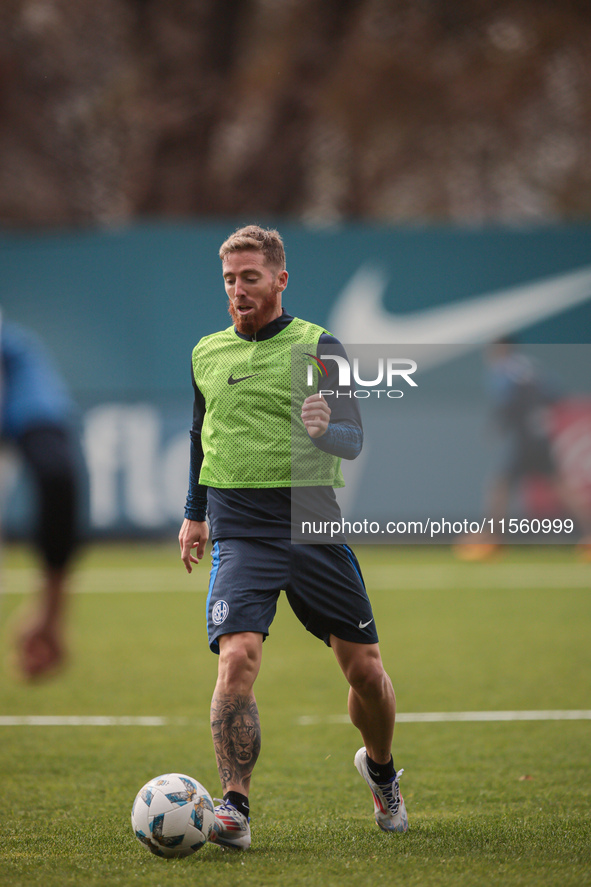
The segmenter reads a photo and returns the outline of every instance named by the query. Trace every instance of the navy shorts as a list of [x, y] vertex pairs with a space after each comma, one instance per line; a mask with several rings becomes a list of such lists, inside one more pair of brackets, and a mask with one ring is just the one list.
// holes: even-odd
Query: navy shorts
[[212, 551], [212, 565], [207, 602], [207, 618], [209, 645], [213, 652], [219, 653], [218, 639], [221, 635], [239, 632], [258, 632], [266, 639], [275, 614], [280, 591], [285, 591], [291, 608], [306, 629], [329, 645], [331, 635], [347, 641], [368, 644], [377, 643], [378, 639], [372, 610], [357, 559], [349, 547], [343, 544], [311, 545], [293, 545], [289, 539], [260, 539], [245, 537], [215, 541]]

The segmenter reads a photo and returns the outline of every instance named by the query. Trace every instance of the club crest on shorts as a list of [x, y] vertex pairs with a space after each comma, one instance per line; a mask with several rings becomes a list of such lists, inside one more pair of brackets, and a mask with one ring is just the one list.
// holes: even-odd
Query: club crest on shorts
[[212, 616], [213, 623], [216, 625], [222, 624], [226, 619], [229, 613], [229, 606], [226, 601], [222, 600], [218, 600], [213, 607]]

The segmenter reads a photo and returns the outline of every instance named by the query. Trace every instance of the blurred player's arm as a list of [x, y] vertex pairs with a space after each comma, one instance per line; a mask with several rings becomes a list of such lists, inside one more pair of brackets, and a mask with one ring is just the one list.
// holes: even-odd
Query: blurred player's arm
[[37, 524], [34, 541], [43, 562], [42, 585], [37, 609], [24, 622], [20, 629], [19, 646], [20, 668], [28, 677], [36, 677], [52, 671], [65, 660], [65, 642], [64, 635], [65, 613], [69, 595], [68, 581], [73, 556], [79, 545], [77, 529], [77, 504], [78, 482], [76, 462], [69, 433], [65, 427], [51, 426], [40, 426], [28, 430], [15, 441], [30, 469], [36, 485], [38, 504]]
[[77, 512], [79, 488], [79, 472], [71, 421], [73, 406], [62, 380], [42, 345], [33, 333], [15, 324], [5, 323], [2, 328], [1, 347], [3, 377], [2, 424], [2, 437], [11, 442], [22, 456], [30, 472], [35, 485], [36, 507], [33, 542], [42, 562], [42, 574], [39, 595], [18, 629], [17, 643], [19, 667], [27, 677], [36, 677], [53, 672], [65, 659], [65, 613], [68, 597], [68, 582], [72, 561], [79, 544]]
[[204, 396], [196, 384], [192, 373], [194, 393], [193, 422], [190, 434], [191, 441], [190, 448], [189, 486], [185, 509], [185, 517], [179, 533], [179, 542], [182, 560], [188, 573], [192, 573], [192, 564], [198, 564], [199, 560], [204, 556], [205, 546], [209, 536], [209, 530], [206, 519], [207, 507], [207, 487], [199, 483], [199, 479], [203, 458], [203, 451], [201, 439], [201, 431], [206, 408]]

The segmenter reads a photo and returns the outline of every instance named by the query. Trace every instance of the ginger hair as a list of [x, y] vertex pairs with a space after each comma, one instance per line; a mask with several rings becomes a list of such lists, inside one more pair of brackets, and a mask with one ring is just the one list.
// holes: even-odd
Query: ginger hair
[[281, 236], [277, 230], [263, 228], [257, 225], [249, 225], [238, 229], [226, 239], [220, 248], [219, 255], [222, 262], [227, 255], [232, 252], [251, 250], [262, 252], [265, 258], [266, 263], [280, 271], [285, 269], [286, 261], [284, 245]]

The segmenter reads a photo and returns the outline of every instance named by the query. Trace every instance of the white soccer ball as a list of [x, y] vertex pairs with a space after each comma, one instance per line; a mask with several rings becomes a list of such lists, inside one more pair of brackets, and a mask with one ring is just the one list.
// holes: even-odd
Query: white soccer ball
[[207, 842], [214, 827], [215, 818], [213, 801], [207, 790], [198, 781], [184, 774], [170, 773], [152, 779], [141, 788], [136, 797], [132, 808], [131, 817], [132, 828], [137, 839], [156, 855], [165, 858], [180, 858], [192, 854]]

